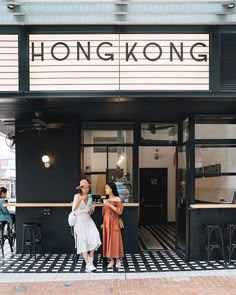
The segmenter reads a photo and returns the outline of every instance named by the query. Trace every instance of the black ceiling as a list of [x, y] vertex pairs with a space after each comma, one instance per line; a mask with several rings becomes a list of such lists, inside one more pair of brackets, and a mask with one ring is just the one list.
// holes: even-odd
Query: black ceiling
[[215, 97], [171, 97], [133, 97], [127, 98], [105, 97], [87, 98], [75, 97], [71, 98], [50, 96], [49, 98], [45, 97], [41, 98], [0, 98], [0, 119], [11, 119], [23, 121], [32, 120], [35, 116], [35, 112], [41, 112], [42, 119], [50, 122], [54, 121], [61, 122], [98, 121], [145, 121], [176, 122], [183, 119], [190, 114], [236, 114], [236, 97], [223, 98]]

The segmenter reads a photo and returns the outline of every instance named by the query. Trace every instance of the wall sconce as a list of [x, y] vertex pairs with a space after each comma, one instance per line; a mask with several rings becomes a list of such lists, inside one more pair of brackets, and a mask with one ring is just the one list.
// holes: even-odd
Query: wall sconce
[[235, 8], [235, 2], [229, 2], [222, 4], [223, 6], [224, 7], [228, 9], [232, 9]]
[[49, 168], [50, 166], [50, 159], [48, 155], [44, 155], [42, 158], [42, 162], [44, 163], [45, 168]]

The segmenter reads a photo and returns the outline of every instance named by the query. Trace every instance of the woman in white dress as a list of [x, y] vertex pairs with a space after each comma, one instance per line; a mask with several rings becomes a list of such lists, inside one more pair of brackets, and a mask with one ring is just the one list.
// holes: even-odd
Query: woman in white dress
[[85, 261], [86, 265], [86, 271], [92, 271], [97, 269], [93, 264], [94, 251], [98, 249], [101, 243], [99, 232], [93, 220], [90, 215], [94, 210], [93, 204], [92, 203], [92, 199], [91, 195], [88, 195], [89, 191], [89, 183], [84, 179], [80, 181], [80, 185], [76, 188], [79, 190], [79, 194], [75, 194], [73, 202], [72, 209], [75, 213], [76, 217], [76, 220], [74, 228], [74, 233], [76, 242], [77, 254], [83, 253], [83, 257]]

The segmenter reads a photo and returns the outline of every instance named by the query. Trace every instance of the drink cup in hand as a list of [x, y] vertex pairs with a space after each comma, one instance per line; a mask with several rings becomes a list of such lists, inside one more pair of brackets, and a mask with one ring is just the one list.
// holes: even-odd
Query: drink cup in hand
[[92, 194], [87, 194], [88, 199], [89, 198], [92, 198]]

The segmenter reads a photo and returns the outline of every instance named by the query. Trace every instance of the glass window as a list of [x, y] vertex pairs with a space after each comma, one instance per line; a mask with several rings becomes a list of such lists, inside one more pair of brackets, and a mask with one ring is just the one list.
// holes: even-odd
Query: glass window
[[189, 140], [189, 124], [188, 117], [185, 121], [184, 119], [183, 126], [183, 142], [185, 142]]
[[141, 126], [141, 140], [144, 141], [161, 141], [159, 140], [168, 141], [177, 141], [178, 139], [178, 126], [177, 124], [169, 123], [142, 123]]
[[217, 203], [232, 203], [233, 201], [233, 197], [236, 191], [236, 175], [234, 176], [226, 176], [210, 177], [206, 177], [196, 178], [195, 181], [195, 200], [199, 201]]
[[236, 124], [196, 124], [195, 127], [195, 138], [198, 139], [235, 139], [236, 137]]
[[106, 146], [105, 148], [104, 146], [105, 152], [100, 154], [98, 158], [96, 153], [94, 153], [93, 147], [82, 147], [81, 150], [81, 161], [82, 165], [81, 170], [81, 176], [82, 178], [86, 178], [91, 184], [91, 190], [93, 194], [103, 195], [105, 194], [104, 187], [105, 189], [106, 180], [107, 158]]
[[[82, 125], [81, 142], [83, 144], [95, 144], [99, 145], [120, 144], [132, 144], [134, 140], [133, 131], [133, 124], [131, 123], [107, 123], [98, 122], [94, 123], [83, 123]], [[101, 151], [102, 153], [101, 149], [97, 148], [96, 148], [97, 152]]]
[[82, 147], [81, 150], [82, 167], [81, 176], [82, 178], [86, 178], [91, 184], [91, 190], [93, 194], [104, 195], [105, 193], [104, 189], [107, 181], [113, 181], [116, 183], [120, 196], [124, 202], [128, 202], [132, 201], [133, 173], [133, 147], [118, 146], [116, 152], [114, 153], [113, 147], [103, 146], [104, 152], [99, 154], [99, 158], [94, 150], [94, 146], [90, 147]]
[[177, 188], [177, 196], [179, 199], [179, 201], [184, 201], [182, 200], [186, 199], [186, 166], [187, 168], [186, 161], [186, 148], [187, 147], [183, 146], [182, 147], [178, 149], [178, 160], [177, 179], [178, 183]]
[[[82, 143], [85, 144], [105, 145], [110, 144], [126, 144], [133, 143], [133, 131], [131, 130], [119, 130], [111, 131], [113, 130], [108, 131], [100, 130], [101, 131], [95, 130], [84, 130], [82, 136]], [[96, 148], [97, 152], [104, 152], [100, 150], [102, 149]]]
[[176, 198], [177, 205], [176, 212], [176, 229], [177, 237], [176, 242], [178, 247], [182, 249], [185, 249], [186, 245], [186, 189], [187, 177], [186, 150], [186, 146], [179, 146], [177, 149], [178, 153], [177, 172], [177, 184], [176, 189], [177, 187]]
[[236, 172], [236, 164], [235, 160], [236, 156], [236, 147], [227, 147], [224, 146], [220, 147], [195, 147], [195, 165], [196, 173], [200, 175], [209, 174], [214, 174], [218, 175], [222, 173], [232, 173]]
[[131, 201], [132, 197], [132, 176], [133, 166], [132, 147], [123, 147], [119, 146], [116, 153], [114, 153], [112, 147], [108, 147], [108, 169], [107, 173], [108, 181], [110, 180], [115, 182], [117, 186], [118, 191], [122, 201], [127, 202]]
[[124, 202], [131, 202], [133, 197], [132, 187], [133, 189], [133, 146], [126, 146], [133, 144], [133, 125], [128, 123], [121, 124], [111, 123], [102, 123], [86, 123], [82, 124], [82, 133], [81, 162], [81, 176], [89, 180], [91, 184], [91, 189], [93, 194], [104, 195], [105, 193], [104, 189], [107, 181], [113, 181], [116, 183], [120, 196]]

